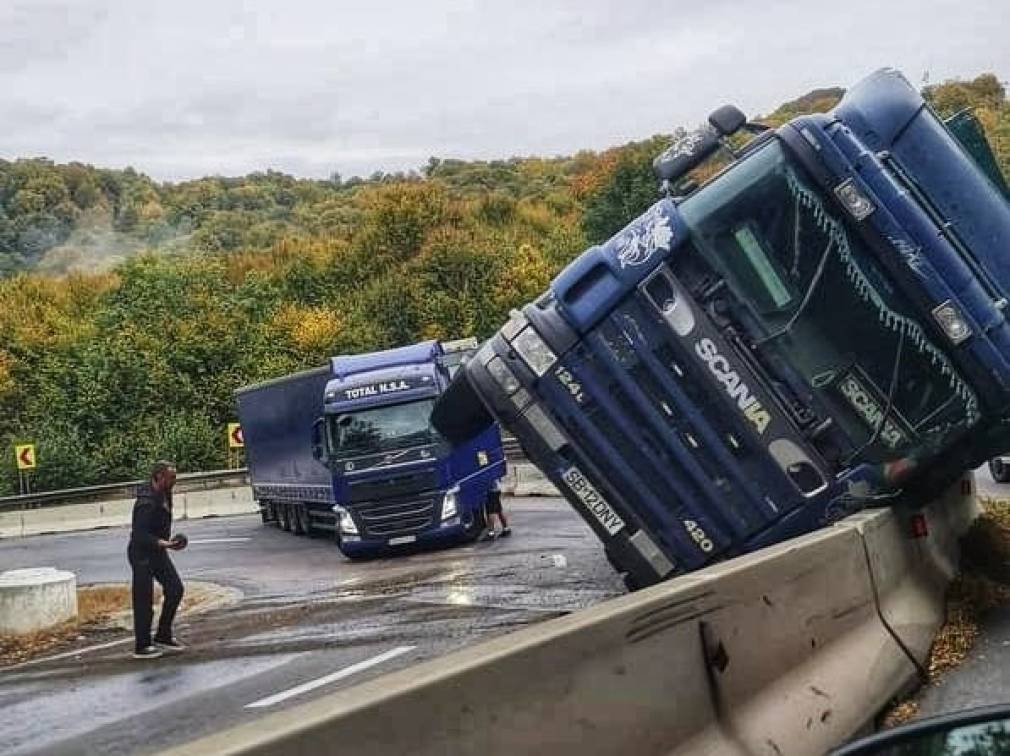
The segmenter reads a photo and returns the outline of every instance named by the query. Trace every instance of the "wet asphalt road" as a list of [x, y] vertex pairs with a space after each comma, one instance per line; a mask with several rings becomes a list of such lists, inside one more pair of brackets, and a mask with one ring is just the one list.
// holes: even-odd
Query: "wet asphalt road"
[[[0, 670], [0, 753], [135, 753], [156, 750], [438, 655], [477, 641], [596, 603], [624, 591], [589, 530], [559, 498], [511, 499], [515, 535], [508, 540], [361, 563], [348, 562], [326, 539], [301, 539], [261, 525], [255, 516], [214, 519], [176, 524], [190, 535], [191, 547], [173, 557], [185, 579], [210, 581], [241, 590], [244, 598], [236, 605], [184, 620], [178, 628], [191, 647], [184, 656], [143, 663], [128, 659], [129, 642], [69, 657]], [[920, 717], [1010, 700], [1010, 608], [1003, 607], [984, 617], [981, 637], [965, 663], [920, 694]], [[76, 571], [80, 584], [128, 581], [124, 529], [107, 530], [0, 541], [0, 569], [51, 565]], [[983, 468], [975, 474], [980, 495], [1010, 497], [1010, 484], [997, 484]], [[122, 641], [127, 636], [117, 632], [81, 644]], [[299, 687], [322, 679], [325, 684], [298, 694]]]
[[[261, 525], [256, 515], [178, 523], [190, 538], [190, 548], [173, 556], [184, 579], [210, 581], [243, 591], [240, 603], [181, 621], [177, 630], [190, 647], [184, 655], [145, 662], [130, 660], [131, 643], [127, 642], [73, 656], [0, 670], [0, 753], [139, 753], [172, 745], [453, 650], [481, 639], [588, 606], [624, 591], [591, 532], [560, 498], [507, 499], [514, 535], [506, 540], [359, 563], [347, 562], [326, 538], [304, 539]], [[0, 571], [21, 567], [55, 566], [77, 572], [79, 584], [128, 581], [129, 573], [125, 558], [125, 528], [0, 541]], [[115, 643], [127, 637], [117, 632], [78, 644]]]

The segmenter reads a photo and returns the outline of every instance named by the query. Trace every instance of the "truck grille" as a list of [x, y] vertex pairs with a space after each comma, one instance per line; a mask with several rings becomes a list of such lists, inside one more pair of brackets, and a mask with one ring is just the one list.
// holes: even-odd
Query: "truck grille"
[[435, 516], [435, 501], [433, 497], [419, 499], [389, 500], [356, 503], [355, 508], [364, 526], [366, 536], [391, 537], [417, 533], [429, 527]]
[[779, 504], [770, 504], [757, 482], [768, 477], [761, 474], [761, 454], [720, 405], [709, 377], [702, 375], [675, 337], [632, 298], [586, 336], [565, 361], [584, 390], [582, 402], [561, 420], [585, 449], [587, 456], [617, 491], [635, 491], [643, 500], [639, 515], [657, 532], [681, 542], [687, 521], [701, 523], [713, 542], [710, 554], [701, 554], [690, 540], [671, 545], [689, 567], [721, 551], [735, 540], [762, 529], [775, 515], [771, 509], [789, 500], [772, 486], [770, 491]]
[[348, 485], [350, 503], [366, 502], [426, 493], [430, 492], [438, 488], [438, 475], [435, 469], [409, 471], [398, 474], [382, 476], [380, 471], [376, 471], [381, 477], [358, 480], [351, 479]]

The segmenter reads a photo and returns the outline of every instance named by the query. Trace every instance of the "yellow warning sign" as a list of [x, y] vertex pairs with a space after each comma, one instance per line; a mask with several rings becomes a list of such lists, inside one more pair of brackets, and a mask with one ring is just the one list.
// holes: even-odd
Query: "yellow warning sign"
[[31, 470], [36, 468], [36, 453], [34, 444], [15, 445], [15, 456], [18, 470]]
[[241, 427], [239, 423], [229, 423], [227, 427], [227, 432], [229, 447], [232, 448], [244, 448], [244, 440]]

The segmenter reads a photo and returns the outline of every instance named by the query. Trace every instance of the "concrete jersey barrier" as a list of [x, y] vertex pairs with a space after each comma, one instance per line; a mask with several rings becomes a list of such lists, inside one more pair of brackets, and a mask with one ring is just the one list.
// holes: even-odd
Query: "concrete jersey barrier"
[[[0, 512], [0, 538], [4, 538], [130, 525], [134, 498], [39, 508], [14, 510]], [[259, 509], [248, 486], [236, 487], [232, 486], [218, 489], [198, 490], [174, 494], [174, 516], [176, 520], [198, 519], [206, 517], [256, 513]]]
[[967, 492], [958, 487], [925, 508], [930, 535], [913, 541], [901, 516], [890, 509], [863, 513], [815, 533], [420, 664], [189, 744], [168, 753], [247, 754], [499, 754], [774, 754], [778, 756], [819, 754], [854, 735], [904, 686], [914, 679], [943, 616], [943, 594], [958, 559], [957, 541], [978, 511], [970, 483]]

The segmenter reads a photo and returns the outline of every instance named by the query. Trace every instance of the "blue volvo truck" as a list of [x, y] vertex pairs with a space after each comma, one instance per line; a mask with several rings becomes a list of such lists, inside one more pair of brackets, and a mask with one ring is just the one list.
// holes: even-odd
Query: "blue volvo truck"
[[380, 352], [334, 357], [328, 365], [240, 389], [236, 395], [252, 486], [264, 520], [298, 534], [332, 530], [343, 553], [349, 557], [371, 556], [399, 546], [475, 539], [484, 527], [484, 506], [492, 484], [505, 474], [505, 461], [499, 429], [495, 424], [453, 446], [430, 425], [433, 402], [448, 388], [453, 373], [477, 345], [472, 339], [443, 344], [433, 340]]
[[[944, 124], [900, 73], [883, 69], [857, 84], [830, 113], [799, 117], [775, 130], [751, 123], [732, 105], [716, 110], [705, 128], [674, 143], [654, 164], [667, 195], [607, 242], [586, 250], [556, 277], [542, 296], [513, 314], [458, 375], [454, 396], [471, 393], [469, 418], [438, 412], [436, 425], [448, 436], [464, 438], [496, 416], [599, 536], [611, 562], [631, 586], [642, 586], [818, 528], [865, 506], [929, 495], [1007, 447], [1010, 394], [1010, 328], [1005, 317], [1010, 280], [1010, 201], [977, 122], [967, 112]], [[700, 187], [689, 180], [692, 169], [719, 156], [728, 164]]]

